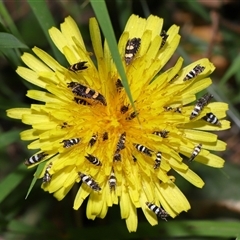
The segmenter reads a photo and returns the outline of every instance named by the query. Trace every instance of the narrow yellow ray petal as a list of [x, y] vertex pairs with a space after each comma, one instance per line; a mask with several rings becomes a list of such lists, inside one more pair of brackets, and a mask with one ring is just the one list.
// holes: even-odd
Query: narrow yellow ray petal
[[30, 140], [34, 140], [38, 138], [39, 136], [38, 137], [39, 132], [37, 130], [33, 129], [27, 129], [29, 130], [22, 131], [20, 134], [21, 139], [24, 140], [28, 141]]
[[224, 160], [220, 157], [216, 155], [212, 154], [209, 154], [207, 158], [203, 156], [198, 156], [196, 159], [196, 161], [204, 164], [208, 166], [218, 168], [222, 168], [224, 164]]
[[11, 108], [13, 109], [8, 109], [7, 112], [7, 116], [15, 119], [22, 119], [22, 116], [27, 114], [31, 114], [31, 109], [25, 108]]
[[129, 217], [130, 211], [130, 206], [129, 201], [130, 203], [130, 198], [128, 194], [125, 186], [123, 182], [122, 187], [122, 192], [120, 200], [120, 204], [121, 218], [123, 218], [124, 219]]
[[92, 219], [93, 220], [95, 219], [97, 215], [99, 215], [102, 210], [103, 201], [101, 201], [101, 194], [97, 192], [92, 192], [90, 195], [87, 206], [86, 213], [88, 219]]
[[222, 151], [226, 150], [226, 148], [227, 144], [224, 142], [220, 140], [215, 141], [217, 142], [211, 143], [204, 143], [203, 146], [205, 149], [216, 151]]
[[91, 18], [89, 23], [91, 39], [92, 39], [93, 47], [95, 54], [97, 58], [98, 59], [103, 58], [103, 55], [102, 42], [99, 27], [95, 18]]
[[87, 192], [86, 189], [84, 186], [81, 186], [78, 191], [75, 198], [74, 202], [73, 207], [74, 210], [78, 210], [82, 204], [83, 202], [89, 194], [89, 189]]
[[188, 169], [184, 171], [185, 170], [180, 170], [174, 169], [176, 172], [188, 181], [195, 186], [199, 188], [202, 188], [204, 185], [204, 183], [202, 179], [195, 173], [190, 169], [188, 167]]
[[33, 49], [32, 49], [35, 54], [47, 65], [54, 71], [60, 71], [62, 70], [62, 66], [52, 57], [44, 51], [39, 48], [35, 46]]
[[129, 231], [130, 232], [136, 232], [138, 223], [137, 215], [137, 211], [135, 207], [131, 202], [130, 200], [130, 211], [129, 215], [126, 219], [126, 224]]
[[217, 135], [215, 134], [210, 133], [202, 131], [193, 130], [189, 129], [184, 129], [183, 135], [184, 134], [186, 138], [193, 140], [196, 142], [216, 142], [217, 138]]
[[126, 24], [124, 31], [129, 32], [129, 38], [131, 39], [135, 37], [140, 37], [142, 36], [146, 26], [146, 19], [141, 18], [135, 15], [131, 15]]
[[67, 187], [68, 188], [63, 187], [58, 190], [53, 193], [55, 194], [53, 194], [55, 198], [59, 201], [61, 201], [67, 194], [71, 189], [72, 188], [74, 183], [72, 183], [72, 184]]
[[[178, 213], [179, 213], [182, 211], [187, 211], [190, 209], [190, 205], [186, 198], [182, 193], [177, 187], [174, 183], [170, 182], [169, 183], [161, 184], [160, 186], [160, 190], [162, 194], [163, 198], [165, 198], [167, 201], [171, 202], [171, 208]], [[166, 209], [166, 208], [163, 204], [164, 209]]]
[[38, 74], [35, 72], [31, 70], [24, 67], [18, 67], [16, 71], [19, 76], [20, 76], [31, 83], [42, 88], [45, 88], [46, 84], [46, 83], [39, 79], [38, 78]]
[[28, 97], [39, 101], [50, 102], [60, 103], [60, 102], [56, 97], [49, 93], [41, 91], [35, 90], [28, 90], [27, 94], [25, 95]]
[[145, 29], [151, 30], [152, 34], [152, 41], [155, 37], [155, 36], [159, 35], [161, 32], [161, 31], [163, 24], [163, 19], [156, 16], [150, 15], [147, 19], [146, 23], [146, 27]]
[[32, 55], [28, 53], [24, 53], [21, 58], [24, 63], [35, 72], [47, 72], [51, 71], [51, 69], [47, 67], [44, 63]]
[[79, 42], [81, 44], [81, 48], [85, 50], [86, 50], [82, 36], [76, 23], [72, 18], [73, 17], [68, 16], [67, 18], [66, 16], [64, 23], [61, 24], [61, 30], [64, 36], [71, 45], [74, 46], [73, 37], [75, 37]]

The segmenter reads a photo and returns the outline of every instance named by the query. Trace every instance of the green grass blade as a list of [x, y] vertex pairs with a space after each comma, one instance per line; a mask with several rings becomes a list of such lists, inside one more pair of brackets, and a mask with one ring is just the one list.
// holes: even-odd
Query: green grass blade
[[0, 1], [0, 12], [1, 22], [5, 22], [5, 23], [9, 29], [12, 34], [18, 38], [21, 39], [21, 35], [18, 30], [14, 23], [14, 22], [8, 12], [4, 4], [4, 1]]
[[27, 170], [25, 165], [21, 163], [17, 168], [6, 177], [0, 182], [0, 203], [18, 186], [25, 177], [27, 173]]
[[2, 133], [0, 135], [0, 148], [3, 148], [14, 142], [19, 140], [19, 138], [20, 130], [13, 130], [8, 132]]
[[223, 87], [224, 85], [230, 77], [231, 77], [239, 71], [240, 61], [240, 53], [233, 61], [231, 65], [227, 70], [223, 77], [221, 78], [220, 82], [219, 86], [220, 84], [220, 87]]
[[19, 51], [15, 51], [15, 49], [5, 48], [1, 48], [0, 51], [4, 57], [8, 60], [14, 69], [18, 66], [23, 64], [22, 63], [20, 57], [20, 53]]
[[207, 21], [210, 22], [210, 16], [208, 11], [203, 6], [199, 1], [195, 0], [190, 0], [192, 1], [186, 1], [186, 3], [189, 7], [189, 8], [200, 16]]
[[28, 46], [24, 44], [14, 36], [11, 34], [3, 32], [1, 32], [0, 35], [0, 49], [3, 48], [23, 48], [28, 49]]
[[128, 82], [122, 62], [121, 58], [119, 54], [117, 43], [115, 36], [109, 16], [107, 8], [104, 0], [100, 0], [96, 1], [97, 0], [90, 0], [90, 1], [95, 13], [98, 20], [101, 28], [106, 39], [113, 59], [115, 63], [120, 76], [124, 87], [131, 104], [134, 109], [134, 104], [130, 89]]
[[44, 161], [42, 164], [41, 162], [38, 166], [33, 178], [28, 190], [25, 198], [26, 200], [29, 195], [36, 182], [38, 179], [37, 177], [39, 176], [43, 169], [46, 163]]
[[48, 29], [56, 25], [55, 24], [53, 18], [50, 12], [46, 2], [45, 0], [37, 0], [39, 1], [33, 0], [29, 0], [27, 1], [36, 17], [49, 43], [56, 58], [60, 63], [64, 63], [65, 60], [60, 52], [53, 43], [48, 33]]

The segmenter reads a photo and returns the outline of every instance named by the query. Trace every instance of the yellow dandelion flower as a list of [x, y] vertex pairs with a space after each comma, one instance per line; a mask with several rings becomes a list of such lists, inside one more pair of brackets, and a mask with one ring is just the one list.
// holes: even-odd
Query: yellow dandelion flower
[[29, 168], [44, 162], [45, 166], [39, 178], [43, 178], [42, 188], [55, 196], [58, 200], [62, 200], [76, 183], [81, 183], [73, 205], [74, 210], [79, 209], [84, 200], [89, 197], [86, 212], [88, 219], [104, 218], [109, 207], [116, 203], [120, 205], [121, 217], [126, 220], [128, 231], [137, 231], [137, 208], [141, 208], [150, 224], [156, 226], [159, 217], [165, 220], [167, 216], [174, 218], [180, 213], [190, 209], [189, 202], [174, 182], [178, 174], [200, 189], [204, 184], [203, 180], [190, 169], [192, 160], [217, 168], [223, 167], [224, 160], [209, 151], [224, 151], [227, 145], [218, 139], [212, 131], [224, 130], [230, 127], [229, 122], [222, 119], [226, 116], [227, 104], [211, 102], [213, 95], [204, 93], [196, 100], [196, 94], [205, 89], [212, 83], [208, 76], [215, 69], [208, 59], [202, 59], [182, 68], [183, 59], [179, 58], [175, 65], [167, 71], [161, 71], [176, 49], [180, 39], [178, 27], [174, 25], [166, 32], [162, 30], [163, 19], [152, 15], [145, 19], [132, 15], [129, 19], [118, 44], [119, 52], [123, 62], [135, 106], [135, 111], [130, 103], [106, 43], [103, 48], [98, 23], [94, 18], [90, 19], [90, 33], [97, 64], [97, 68], [84, 44], [80, 31], [72, 18], [67, 16], [59, 31], [55, 26], [49, 30], [50, 36], [57, 47], [67, 59], [69, 66], [62, 66], [44, 51], [36, 47], [32, 48], [37, 57], [27, 53], [23, 54], [22, 60], [29, 67], [18, 67], [17, 72], [21, 77], [44, 90], [28, 90], [27, 97], [44, 103], [33, 104], [27, 109], [19, 108], [7, 110], [8, 117], [20, 119], [31, 128], [21, 133], [22, 140], [31, 140], [28, 149], [37, 149], [36, 153], [24, 162]]

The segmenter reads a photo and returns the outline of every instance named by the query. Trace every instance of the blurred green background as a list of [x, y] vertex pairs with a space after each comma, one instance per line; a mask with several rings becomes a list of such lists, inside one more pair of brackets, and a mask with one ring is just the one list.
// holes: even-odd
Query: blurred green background
[[151, 227], [145, 218], [141, 210], [138, 211], [139, 223], [137, 233], [128, 233], [124, 220], [120, 219], [119, 205], [109, 209], [106, 219], [87, 220], [85, 215], [86, 201], [79, 211], [73, 211], [72, 206], [77, 189], [77, 185], [60, 203], [51, 195], [40, 190], [41, 181], [37, 182], [27, 199], [25, 199], [35, 169], [27, 170], [23, 163], [24, 159], [34, 154], [27, 149], [27, 142], [22, 142], [19, 137], [19, 132], [28, 128], [23, 123], [6, 117], [6, 109], [17, 107], [28, 107], [33, 101], [26, 97], [26, 91], [31, 88], [37, 88], [19, 77], [15, 72], [17, 66], [23, 65], [20, 57], [25, 51], [30, 52], [32, 47], [37, 46], [43, 49], [59, 60], [62, 64], [67, 66], [66, 60], [56, 50], [52, 48], [46, 35], [46, 29], [54, 25], [58, 27], [67, 15], [71, 15], [78, 24], [89, 52], [92, 51], [88, 27], [89, 18], [95, 15], [89, 1], [30, 1], [8, 0], [0, 2], [0, 79], [1, 83], [0, 92], [0, 188], [0, 239], [139, 239], [235, 239], [240, 238], [240, 139], [239, 131], [240, 127], [239, 115], [240, 97], [239, 91], [240, 87], [240, 2], [227, 0], [223, 1], [185, 0], [187, 1], [167, 0], [160, 1], [152, 0], [110, 0], [106, 2], [117, 40], [119, 39], [128, 18], [132, 13], [145, 17], [153, 14], [164, 18], [164, 29], [166, 30], [173, 24], [180, 25], [181, 42], [177, 51], [165, 68], [171, 67], [180, 54], [185, 58], [185, 65], [191, 62], [204, 57], [210, 58], [216, 67], [215, 71], [212, 75], [213, 85], [208, 89], [214, 96], [216, 101], [223, 101], [229, 104], [228, 118], [231, 122], [232, 129], [218, 133], [220, 139], [228, 143], [227, 150], [219, 155], [226, 160], [225, 168], [221, 169], [209, 168], [194, 162], [191, 167], [201, 176], [206, 183], [203, 189], [198, 189], [178, 177], [177, 184], [190, 201], [192, 208], [188, 213], [183, 213], [175, 219], [164, 222], [159, 220], [159, 226]]

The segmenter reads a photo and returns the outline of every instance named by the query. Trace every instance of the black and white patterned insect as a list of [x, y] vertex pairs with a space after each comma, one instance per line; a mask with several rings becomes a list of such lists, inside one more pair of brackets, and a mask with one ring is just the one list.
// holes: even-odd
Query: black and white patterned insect
[[76, 72], [82, 70], [89, 68], [88, 67], [84, 65], [88, 62], [86, 61], [81, 61], [79, 62], [69, 66], [68, 69], [69, 70], [73, 72]]
[[163, 208], [159, 207], [152, 203], [148, 202], [146, 202], [147, 207], [152, 211], [159, 217], [164, 220], [167, 221], [167, 219], [165, 219], [169, 216], [168, 214]]
[[96, 157], [90, 154], [87, 154], [89, 155], [84, 157], [91, 163], [97, 166], [102, 166], [102, 164], [100, 160]]
[[109, 140], [108, 139], [108, 132], [104, 132], [103, 135], [102, 139], [103, 137], [103, 141]]
[[52, 167], [52, 163], [49, 163], [47, 167], [46, 168], [42, 181], [44, 182], [42, 183], [49, 183], [50, 182], [52, 177], [49, 172], [49, 171], [51, 168]]
[[68, 148], [73, 146], [79, 143], [80, 142], [80, 138], [75, 138], [71, 139], [63, 140], [63, 141], [59, 143], [63, 143], [63, 147], [65, 148]]
[[82, 173], [79, 173], [79, 177], [81, 178], [82, 182], [86, 183], [92, 190], [97, 191], [97, 192], [101, 190], [101, 188], [97, 182], [91, 177]]
[[125, 119], [127, 120], [131, 120], [135, 118], [138, 114], [137, 112], [133, 112], [129, 115], [130, 116]]
[[125, 132], [121, 134], [118, 142], [117, 145], [116, 151], [120, 151], [124, 149], [125, 147], [126, 133], [127, 132]]
[[97, 134], [93, 134], [89, 142], [89, 146], [91, 147], [96, 143], [98, 136]]
[[120, 112], [123, 114], [124, 114], [128, 111], [129, 107], [130, 106], [124, 105], [120, 108]]
[[109, 177], [108, 181], [110, 188], [111, 191], [116, 189], [117, 180], [113, 170], [112, 171]]
[[164, 107], [165, 112], [166, 111], [170, 111], [174, 109], [173, 108], [169, 106], [168, 106]]
[[144, 146], [140, 144], [134, 144], [135, 148], [139, 151], [151, 157], [152, 155], [151, 151], [152, 152], [153, 151]]
[[129, 65], [132, 61], [134, 57], [139, 49], [141, 43], [141, 39], [139, 38], [133, 38], [128, 40], [125, 48], [125, 59], [126, 65]]
[[41, 160], [45, 159], [43, 158], [49, 155], [44, 152], [39, 152], [41, 153], [36, 154], [25, 160], [24, 164], [27, 166], [29, 166], [41, 161]]
[[96, 91], [77, 82], [72, 82], [68, 83], [68, 88], [71, 88], [74, 95], [84, 98], [86, 98], [96, 100], [100, 102], [104, 105], [106, 106], [107, 104], [105, 99], [103, 95]]
[[167, 138], [169, 133], [170, 132], [166, 130], [163, 130], [159, 131], [155, 131], [152, 133], [158, 136], [163, 138]]
[[204, 71], [205, 67], [200, 65], [199, 63], [198, 65], [197, 65], [188, 73], [187, 74], [184, 78], [183, 81], [189, 80], [194, 78], [198, 76], [198, 75]]
[[120, 79], [117, 79], [116, 83], [115, 83], [117, 91], [118, 92], [119, 92], [123, 89], [123, 85]]
[[181, 113], [182, 112], [180, 107], [173, 108], [169, 106], [165, 107], [164, 106], [165, 111], [171, 111]]
[[174, 110], [174, 112], [181, 113], [182, 113], [182, 111], [180, 107], [176, 107]]
[[195, 146], [191, 155], [189, 159], [189, 160], [191, 163], [200, 152], [202, 148], [202, 144], [201, 143]]
[[164, 46], [169, 35], [167, 34], [165, 30], [163, 30], [160, 35], [162, 38], [162, 40], [160, 48], [162, 48]]
[[74, 96], [74, 100], [77, 104], [86, 105], [92, 105], [86, 101], [86, 100], [75, 97]]
[[221, 123], [217, 117], [211, 112], [209, 113], [207, 113], [202, 119], [206, 121], [211, 124], [219, 126], [221, 126]]
[[117, 162], [115, 161], [121, 161], [121, 156], [120, 152], [116, 151], [114, 154], [113, 159], [113, 161]]
[[200, 114], [203, 109], [210, 101], [213, 97], [214, 96], [208, 93], [205, 94], [205, 95], [198, 99], [190, 115], [190, 120], [194, 119], [195, 118]]
[[160, 165], [162, 158], [162, 153], [161, 152], [157, 152], [154, 166], [154, 169], [158, 169]]
[[113, 158], [114, 161], [121, 161], [121, 156], [120, 151], [124, 149], [125, 148], [125, 144], [126, 134], [125, 132], [121, 134], [118, 141], [115, 152]]
[[68, 123], [67, 122], [63, 122], [61, 125], [61, 129], [68, 127]]

